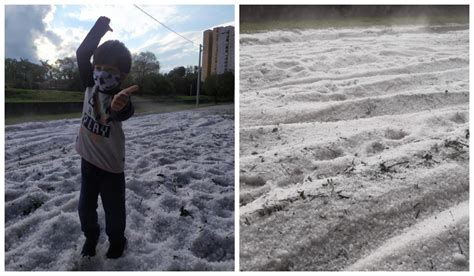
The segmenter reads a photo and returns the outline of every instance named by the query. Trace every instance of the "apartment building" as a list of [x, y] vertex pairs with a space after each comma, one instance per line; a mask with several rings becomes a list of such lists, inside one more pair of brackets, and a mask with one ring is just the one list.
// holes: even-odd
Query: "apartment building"
[[227, 71], [234, 71], [234, 36], [234, 26], [227, 26], [225, 27], [217, 27], [211, 30], [205, 30], [203, 38], [203, 58], [201, 80], [205, 81], [207, 77], [213, 74], [221, 74]]

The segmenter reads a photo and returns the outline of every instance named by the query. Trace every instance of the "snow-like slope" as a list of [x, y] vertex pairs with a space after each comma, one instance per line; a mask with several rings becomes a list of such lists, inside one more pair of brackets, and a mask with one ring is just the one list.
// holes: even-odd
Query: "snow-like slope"
[[[348, 268], [350, 270], [367, 270], [371, 268], [380, 268], [380, 265], [391, 270], [393, 265], [397, 265], [397, 262], [403, 264], [403, 258], [408, 255], [407, 251], [416, 246], [423, 247], [425, 243], [435, 239], [443, 234], [448, 232], [452, 229], [462, 228], [468, 225], [469, 211], [468, 201], [465, 201], [456, 206], [430, 217], [421, 222], [416, 224], [408, 229], [405, 233], [395, 236], [387, 241], [369, 255], [359, 260]], [[434, 252], [428, 250], [428, 246], [425, 246], [425, 254], [424, 258], [432, 256]], [[462, 255], [462, 247], [457, 255]], [[408, 256], [412, 259], [420, 256]], [[447, 262], [436, 262], [443, 264]], [[414, 265], [413, 269], [417, 269]]]
[[[29, 123], [6, 127], [5, 248], [5, 270], [234, 270], [234, 115], [232, 107], [226, 107], [133, 117], [124, 123], [126, 142], [126, 180], [127, 236], [129, 245], [124, 257], [117, 260], [109, 260], [104, 257], [109, 243], [103, 230], [99, 243], [97, 255], [90, 259], [80, 257], [80, 250], [84, 241], [77, 212], [80, 184], [80, 158], [74, 150], [74, 143], [80, 120], [65, 120], [42, 123]], [[99, 203], [99, 222], [104, 230], [104, 214]], [[180, 207], [190, 212], [191, 216], [181, 216]]]
[[[468, 213], [469, 170], [469, 35], [468, 26], [453, 25], [425, 27], [420, 26], [284, 31], [240, 35], [240, 77], [240, 259], [242, 270], [468, 270], [469, 248]], [[449, 219], [447, 210], [455, 210], [459, 217]]]

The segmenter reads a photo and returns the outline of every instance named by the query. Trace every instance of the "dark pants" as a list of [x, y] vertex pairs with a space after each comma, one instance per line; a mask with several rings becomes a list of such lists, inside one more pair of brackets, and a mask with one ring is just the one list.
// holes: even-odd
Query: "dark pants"
[[116, 174], [105, 171], [82, 159], [81, 168], [82, 179], [80, 196], [78, 209], [81, 225], [81, 229], [87, 238], [98, 238], [100, 233], [100, 228], [98, 223], [97, 210], [96, 212], [98, 197], [100, 195], [105, 213], [106, 231], [110, 242], [119, 241], [124, 240], [124, 232], [126, 223], [125, 202], [125, 182], [124, 173]]

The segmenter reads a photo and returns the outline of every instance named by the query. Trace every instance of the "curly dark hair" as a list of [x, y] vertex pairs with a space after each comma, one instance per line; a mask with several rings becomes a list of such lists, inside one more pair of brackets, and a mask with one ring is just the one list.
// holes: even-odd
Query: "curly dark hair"
[[129, 73], [131, 68], [132, 58], [131, 53], [123, 43], [117, 40], [108, 40], [102, 44], [94, 51], [93, 58], [93, 65], [99, 64], [104, 65], [104, 64], [111, 65], [118, 67], [122, 73]]

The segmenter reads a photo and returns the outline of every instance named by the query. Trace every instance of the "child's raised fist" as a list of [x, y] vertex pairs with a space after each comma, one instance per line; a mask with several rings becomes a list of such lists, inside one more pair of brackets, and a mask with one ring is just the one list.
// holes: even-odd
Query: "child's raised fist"
[[109, 18], [105, 16], [100, 16], [97, 21], [96, 24], [100, 26], [109, 31], [113, 31], [111, 27], [109, 26], [110, 22], [110, 18]]

